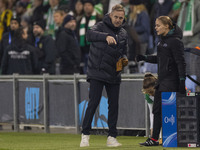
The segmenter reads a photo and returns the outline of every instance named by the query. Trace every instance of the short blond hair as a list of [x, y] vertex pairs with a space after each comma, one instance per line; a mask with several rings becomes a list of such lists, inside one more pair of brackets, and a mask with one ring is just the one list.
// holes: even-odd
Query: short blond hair
[[125, 15], [125, 11], [124, 8], [121, 4], [117, 4], [112, 7], [112, 11], [110, 12], [119, 11], [123, 11]]

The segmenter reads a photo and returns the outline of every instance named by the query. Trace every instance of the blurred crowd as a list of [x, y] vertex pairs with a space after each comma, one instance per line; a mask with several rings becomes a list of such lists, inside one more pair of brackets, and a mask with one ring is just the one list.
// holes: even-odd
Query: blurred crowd
[[200, 46], [200, 0], [0, 0], [0, 65], [1, 74], [11, 74], [15, 73], [24, 74], [40, 74], [44, 73], [55, 74], [73, 74], [75, 73], [86, 74], [87, 70], [87, 63], [90, 45], [90, 44], [86, 39], [87, 30], [93, 26], [97, 22], [101, 21], [105, 14], [109, 13], [113, 5], [120, 3], [124, 6], [126, 14], [126, 23], [124, 27], [129, 35], [128, 44], [129, 48], [128, 53], [129, 65], [124, 71], [124, 73], [134, 73], [150, 71], [152, 72], [156, 72], [156, 66], [142, 63], [139, 64], [135, 62], [135, 57], [138, 53], [142, 55], [149, 54], [157, 54], [156, 45], [158, 41], [158, 38], [155, 33], [155, 19], [160, 16], [167, 15], [173, 19], [174, 23], [179, 25], [183, 31], [183, 41], [186, 48]]

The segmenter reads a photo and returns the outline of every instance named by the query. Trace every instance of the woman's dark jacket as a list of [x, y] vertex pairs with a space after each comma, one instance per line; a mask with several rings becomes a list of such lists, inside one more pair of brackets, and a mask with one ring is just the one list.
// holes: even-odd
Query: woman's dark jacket
[[[104, 17], [103, 21], [99, 22], [95, 25], [89, 30], [88, 31], [86, 35], [89, 42], [92, 42], [90, 48], [88, 63], [87, 76], [88, 81], [91, 79], [93, 79], [106, 82], [112, 84], [119, 84], [121, 80], [121, 72], [117, 72], [116, 69], [116, 64], [118, 60], [122, 57], [126, 57], [127, 49], [127, 32], [121, 27], [114, 27], [108, 14]], [[108, 45], [106, 38], [108, 36], [112, 36], [116, 39], [117, 45]]]
[[178, 90], [178, 89], [180, 78], [185, 78], [186, 74], [186, 66], [184, 56], [184, 46], [181, 40], [182, 38], [182, 31], [179, 27], [175, 25], [174, 29], [169, 32], [166, 36], [161, 36], [160, 40], [157, 45], [157, 56], [147, 56], [147, 62], [156, 63], [158, 63], [158, 76], [159, 90], [162, 91], [170, 91], [168, 92], [174, 91], [174, 92]]

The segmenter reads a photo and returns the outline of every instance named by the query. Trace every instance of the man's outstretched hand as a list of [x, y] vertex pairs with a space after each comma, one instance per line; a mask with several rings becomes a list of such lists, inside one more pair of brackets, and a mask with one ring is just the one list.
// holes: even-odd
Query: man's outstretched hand
[[107, 35], [106, 40], [109, 46], [110, 45], [116, 44], [114, 45], [118, 44], [117, 43], [114, 37], [110, 36], [108, 36]]

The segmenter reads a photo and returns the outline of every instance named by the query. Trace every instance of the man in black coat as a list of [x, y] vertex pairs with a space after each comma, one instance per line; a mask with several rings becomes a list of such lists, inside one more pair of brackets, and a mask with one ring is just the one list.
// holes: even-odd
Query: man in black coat
[[37, 48], [38, 60], [38, 69], [39, 67], [38, 73], [44, 73], [55, 74], [55, 66], [56, 52], [57, 52], [55, 43], [51, 36], [49, 35], [44, 35], [45, 26], [45, 22], [44, 20], [41, 20], [34, 22], [33, 27], [33, 33], [35, 37], [35, 45], [33, 45]]
[[122, 27], [123, 22], [124, 24], [125, 13], [124, 9], [122, 5], [116, 5], [112, 8], [112, 12], [104, 17], [103, 21], [98, 23], [91, 28], [87, 33], [87, 39], [91, 44], [89, 55], [87, 73], [87, 80], [90, 84], [89, 98], [90, 98], [88, 106], [86, 111], [84, 120], [82, 126], [82, 139], [79, 147], [84, 147], [89, 146], [89, 132], [91, 128], [91, 124], [94, 114], [99, 103], [101, 98], [103, 87], [105, 86], [106, 91], [108, 96], [109, 111], [108, 112], [108, 125], [109, 129], [108, 133], [107, 146], [112, 147], [122, 146], [116, 139], [117, 133], [116, 124], [117, 126], [118, 112], [118, 105], [119, 93], [121, 78], [121, 72], [124, 66], [126, 66], [128, 62], [126, 55], [127, 51], [127, 35], [126, 31]]
[[60, 73], [63, 74], [70, 74], [79, 73], [79, 69], [80, 61], [81, 57], [79, 44], [76, 36], [74, 31], [76, 27], [76, 21], [74, 17], [70, 15], [68, 15], [64, 18], [62, 28], [61, 26], [56, 34], [56, 44], [58, 51], [59, 57], [61, 58], [60, 67]]

